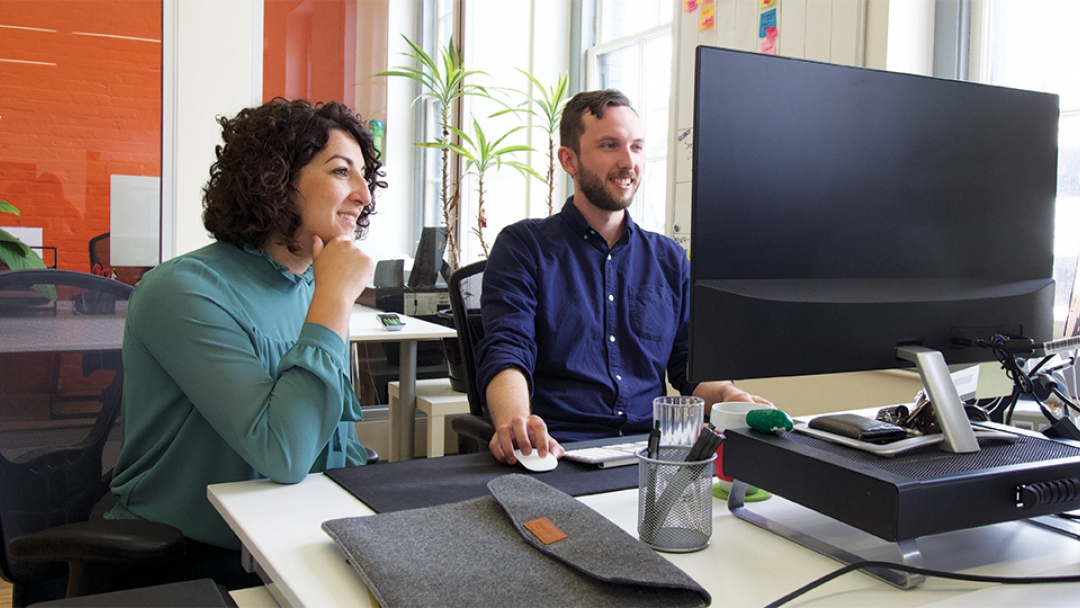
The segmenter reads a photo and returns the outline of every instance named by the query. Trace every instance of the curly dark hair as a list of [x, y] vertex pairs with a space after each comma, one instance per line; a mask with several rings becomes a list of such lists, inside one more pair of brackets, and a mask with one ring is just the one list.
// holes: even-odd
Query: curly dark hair
[[349, 134], [359, 143], [365, 164], [364, 175], [373, 201], [362, 210], [356, 226], [356, 238], [363, 236], [369, 225], [368, 217], [375, 212], [374, 194], [377, 188], [384, 188], [381, 156], [374, 146], [372, 136], [361, 119], [347, 106], [337, 101], [315, 104], [303, 99], [291, 100], [276, 98], [260, 106], [243, 109], [233, 118], [219, 117], [224, 144], [215, 147], [216, 159], [210, 169], [210, 178], [203, 191], [203, 220], [205, 228], [218, 240], [240, 246], [246, 244], [260, 248], [270, 239], [275, 239], [296, 254], [301, 248], [295, 237], [300, 227], [301, 219], [294, 182], [300, 172], [326, 145], [332, 130], [337, 129]]
[[632, 108], [629, 99], [619, 91], [612, 89], [581, 92], [570, 99], [564, 107], [560, 123], [560, 144], [580, 154], [580, 138], [584, 131], [583, 117], [586, 111], [598, 119], [602, 119], [606, 108], [624, 106]]

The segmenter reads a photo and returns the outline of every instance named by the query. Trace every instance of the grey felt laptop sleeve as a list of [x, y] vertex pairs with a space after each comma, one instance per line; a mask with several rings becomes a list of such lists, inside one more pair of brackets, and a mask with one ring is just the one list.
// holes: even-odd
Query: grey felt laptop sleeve
[[[493, 479], [488, 485], [491, 496], [433, 507], [326, 521], [322, 526], [344, 552], [382, 606], [609, 606], [623, 608], [631, 606], [707, 606], [712, 601], [709, 593], [685, 573], [602, 516], [570, 496], [528, 476], [515, 474]], [[544, 517], [567, 537], [546, 545], [523, 524]]]

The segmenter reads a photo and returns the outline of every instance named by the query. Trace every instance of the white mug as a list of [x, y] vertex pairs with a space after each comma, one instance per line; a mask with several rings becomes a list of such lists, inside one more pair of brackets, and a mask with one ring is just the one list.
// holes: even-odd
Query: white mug
[[[747, 427], [746, 418], [748, 412], [759, 409], [775, 409], [774, 406], [753, 402], [721, 402], [713, 405], [711, 409], [710, 422], [718, 432], [724, 433], [728, 429]], [[714, 463], [719, 485], [726, 491], [730, 491], [733, 479], [723, 474], [723, 444], [717, 449], [717, 457]], [[758, 489], [748, 486], [747, 491], [748, 495]]]

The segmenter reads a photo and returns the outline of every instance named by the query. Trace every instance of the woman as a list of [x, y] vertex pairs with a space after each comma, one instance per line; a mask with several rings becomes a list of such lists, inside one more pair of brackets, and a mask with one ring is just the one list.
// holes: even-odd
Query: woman
[[241, 111], [234, 119], [219, 118], [225, 145], [218, 146], [204, 195], [204, 225], [217, 242], [164, 263], [146, 274], [131, 295], [122, 350], [125, 376], [122, 412], [125, 438], [111, 487], [120, 500], [107, 517], [143, 518], [176, 526], [190, 539], [191, 554], [218, 558], [231, 567], [240, 542], [205, 497], [208, 484], [266, 477], [282, 483], [298, 483], [310, 472], [366, 463], [366, 451], [358, 442], [354, 425], [362, 414], [348, 378], [348, 330], [351, 308], [373, 274], [374, 262], [354, 242], [368, 227], [375, 189], [383, 187], [380, 158], [362, 121], [344, 104], [277, 100]]

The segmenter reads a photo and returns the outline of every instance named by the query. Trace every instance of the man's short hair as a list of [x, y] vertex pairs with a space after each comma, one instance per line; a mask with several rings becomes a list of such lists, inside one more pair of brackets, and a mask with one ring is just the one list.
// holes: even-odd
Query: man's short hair
[[617, 90], [608, 89], [604, 90], [583, 92], [576, 95], [568, 101], [563, 111], [560, 124], [560, 145], [568, 147], [576, 153], [580, 153], [580, 138], [585, 129], [583, 119], [586, 110], [597, 119], [602, 119], [606, 108], [623, 106], [631, 107], [629, 100], [626, 96]]

